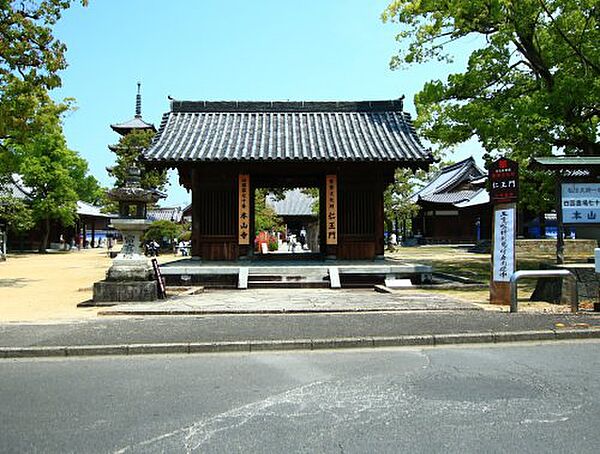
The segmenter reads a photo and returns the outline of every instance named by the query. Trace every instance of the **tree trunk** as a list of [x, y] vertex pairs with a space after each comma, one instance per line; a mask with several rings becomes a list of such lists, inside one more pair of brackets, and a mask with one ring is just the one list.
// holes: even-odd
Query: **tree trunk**
[[48, 218], [44, 220], [43, 225], [44, 227], [42, 239], [42, 243], [40, 245], [39, 252], [41, 253], [45, 253], [48, 246], [49, 237], [50, 231], [50, 219]]

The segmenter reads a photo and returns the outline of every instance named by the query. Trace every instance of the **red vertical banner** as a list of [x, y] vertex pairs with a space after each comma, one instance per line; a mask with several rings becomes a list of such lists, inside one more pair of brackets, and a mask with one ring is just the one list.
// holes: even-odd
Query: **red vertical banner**
[[238, 189], [238, 245], [250, 245], [250, 220], [249, 216], [250, 210], [250, 176], [247, 174], [239, 174], [238, 181], [239, 186]]
[[337, 212], [337, 175], [326, 175], [326, 192], [325, 190], [326, 197], [326, 244], [331, 245], [338, 245]]

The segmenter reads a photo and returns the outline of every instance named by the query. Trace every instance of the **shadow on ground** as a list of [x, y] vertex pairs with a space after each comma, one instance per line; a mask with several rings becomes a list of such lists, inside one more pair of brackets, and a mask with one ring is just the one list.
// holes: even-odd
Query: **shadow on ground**
[[24, 278], [9, 278], [7, 279], [0, 279], [0, 287], [20, 288], [24, 287], [30, 283], [34, 282], [38, 282], [35, 280]]

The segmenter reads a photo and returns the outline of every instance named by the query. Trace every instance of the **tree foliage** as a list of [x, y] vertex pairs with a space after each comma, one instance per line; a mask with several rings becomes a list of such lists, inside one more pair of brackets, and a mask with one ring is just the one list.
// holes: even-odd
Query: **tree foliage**
[[254, 219], [255, 225], [255, 235], [262, 231], [281, 230], [283, 229], [283, 222], [272, 207], [266, 203], [266, 199], [269, 193], [276, 194], [276, 197], [281, 197], [280, 200], [284, 198], [284, 190], [278, 191], [272, 188], [260, 188], [255, 191], [255, 203], [254, 207], [255, 211], [255, 215]]
[[[67, 66], [65, 58], [66, 46], [52, 35], [52, 26], [60, 19], [62, 11], [70, 6], [72, 0], [22, 0], [18, 1], [0, 0], [0, 173], [10, 171], [4, 164], [7, 152], [5, 141], [10, 140], [14, 143], [20, 143], [39, 128], [37, 111], [39, 104], [37, 98], [48, 90], [58, 87], [61, 83], [58, 72]], [[85, 5], [88, 1], [84, 0], [80, 2]]]
[[384, 19], [398, 21], [403, 27], [397, 39], [408, 40], [408, 44], [392, 61], [393, 66], [436, 60], [448, 61], [451, 42], [478, 37], [482, 43], [480, 48], [471, 53], [466, 72], [450, 75], [447, 81], [434, 80], [428, 83], [416, 97], [419, 124], [426, 137], [442, 145], [454, 145], [476, 135], [486, 150], [528, 154], [549, 154], [556, 146], [568, 153], [599, 154], [598, 123], [600, 108], [600, 9], [597, 0], [450, 0], [441, 2], [433, 0], [396, 0], [385, 10]]
[[159, 220], [153, 222], [150, 226], [144, 233], [144, 240], [154, 240], [160, 243], [165, 237], [169, 240], [178, 239], [184, 232], [184, 227], [180, 224], [171, 221], [165, 220]]
[[[141, 152], [150, 145], [154, 133], [149, 130], [144, 130], [138, 131], [134, 130], [126, 135], [121, 137], [116, 147], [116, 164], [112, 167], [108, 169], [109, 175], [115, 178], [115, 187], [124, 187], [128, 176], [129, 169], [133, 164], [139, 168], [144, 168], [144, 164], [141, 160]], [[141, 186], [146, 189], [153, 189], [164, 190], [167, 184], [167, 170], [147, 169], [142, 172], [141, 182]]]
[[395, 173], [395, 178], [393, 183], [388, 187], [384, 193], [384, 210], [386, 222], [389, 230], [394, 223], [399, 223], [405, 221], [410, 221], [418, 212], [419, 206], [411, 201], [410, 197], [415, 192], [417, 185], [417, 179], [410, 169], [397, 169]]
[[382, 18], [400, 23], [401, 30], [397, 38], [404, 46], [392, 60], [392, 67], [435, 60], [443, 62], [451, 60], [455, 42], [480, 42], [481, 46], [470, 54], [466, 71], [450, 75], [446, 81], [437, 80], [429, 81], [415, 98], [418, 116], [416, 123], [422, 135], [442, 148], [450, 147], [476, 136], [486, 151], [485, 161], [492, 161], [492, 154], [505, 154], [521, 163], [521, 206], [539, 214], [553, 207], [552, 183], [545, 175], [526, 168], [530, 157], [548, 155], [557, 149], [569, 154], [599, 154], [600, 69], [600, 6], [596, 0], [397, 0], [390, 3]]
[[87, 174], [87, 162], [75, 152], [69, 149], [63, 134], [61, 116], [70, 107], [66, 104], [56, 104], [45, 94], [36, 97], [38, 104], [36, 108], [36, 122], [39, 128], [21, 141], [6, 140], [5, 145], [10, 168], [21, 177], [23, 185], [28, 189], [27, 207], [34, 222], [40, 226], [44, 233], [40, 248], [43, 252], [48, 246], [50, 224], [55, 221], [65, 226], [72, 225], [76, 219], [76, 202], [80, 199], [96, 203], [101, 193], [98, 183], [94, 177]]
[[32, 213], [26, 203], [21, 199], [10, 196], [0, 195], [0, 218], [7, 226], [8, 230], [15, 232], [21, 232], [32, 228], [34, 224]]

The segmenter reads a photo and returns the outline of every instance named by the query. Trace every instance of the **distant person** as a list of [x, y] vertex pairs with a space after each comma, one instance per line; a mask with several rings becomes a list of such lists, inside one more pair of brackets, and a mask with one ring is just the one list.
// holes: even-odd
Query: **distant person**
[[180, 251], [181, 256], [186, 256], [188, 255], [187, 251], [187, 247], [186, 243], [182, 240], [181, 240], [178, 245], [179, 253]]
[[395, 247], [397, 244], [397, 237], [395, 233], [393, 231], [390, 235], [389, 240], [390, 245], [393, 247]]
[[293, 254], [295, 251], [295, 249], [297, 245], [296, 236], [295, 234], [291, 234], [293, 235], [288, 235], [288, 251], [291, 251]]
[[300, 231], [299, 237], [299, 241], [301, 248], [301, 249], [305, 249], [306, 239], [306, 237], [307, 233], [303, 225]]

